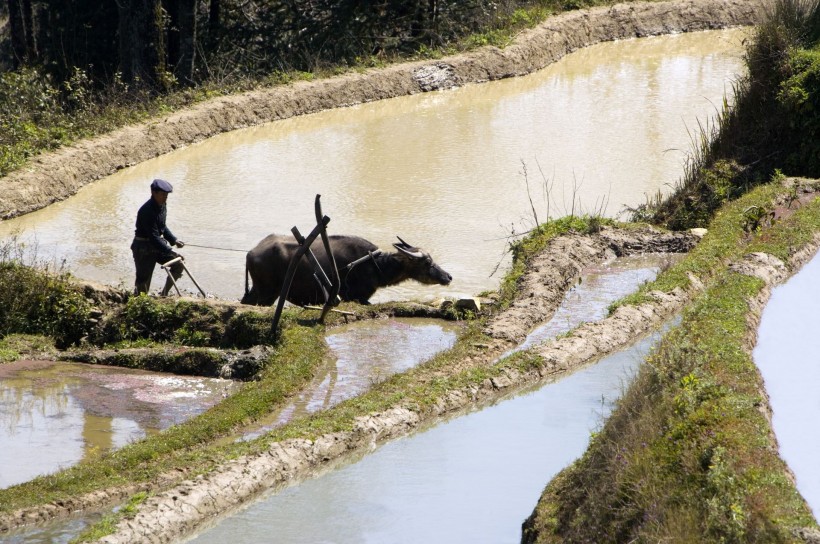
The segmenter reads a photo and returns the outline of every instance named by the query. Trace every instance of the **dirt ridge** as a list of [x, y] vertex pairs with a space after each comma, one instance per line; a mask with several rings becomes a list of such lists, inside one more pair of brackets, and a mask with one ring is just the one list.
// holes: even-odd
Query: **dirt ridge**
[[[604, 320], [585, 324], [569, 335], [534, 350], [546, 360], [546, 365], [525, 372], [509, 368], [477, 385], [447, 391], [429, 408], [400, 404], [382, 412], [356, 417], [352, 431], [325, 434], [315, 440], [293, 439], [271, 444], [267, 451], [233, 460], [210, 473], [181, 483], [150, 498], [140, 506], [136, 517], [120, 522], [115, 533], [97, 541], [106, 544], [122, 544], [136, 541], [171, 542], [187, 536], [205, 522], [234, 510], [264, 491], [288, 482], [299, 481], [346, 456], [361, 454], [388, 440], [406, 435], [419, 428], [496, 400], [520, 390], [557, 377], [624, 347], [637, 338], [650, 332], [683, 308], [692, 293], [678, 289], [671, 294], [653, 293], [654, 301], [636, 306], [622, 307]], [[621, 241], [613, 250], [597, 252], [597, 259], [577, 249], [598, 245], [605, 246], [606, 237], [569, 235], [555, 238], [543, 252], [567, 275], [561, 279], [567, 290], [583, 268], [579, 263], [599, 262], [631, 246], [635, 247], [655, 233], [660, 247], [666, 239], [673, 248], [680, 240], [651, 229], [636, 232], [607, 229], [610, 239]], [[471, 366], [490, 366], [515, 342], [502, 340], [471, 361]], [[552, 308], [545, 313], [553, 313], [564, 297], [548, 295]], [[530, 298], [526, 292], [521, 295]]]
[[[584, 46], [608, 40], [752, 24], [760, 20], [766, 0], [679, 0], [668, 2], [644, 2], [570, 13], [552, 19], [519, 36], [515, 44], [503, 50], [491, 47], [438, 61], [408, 63], [381, 70], [283, 87], [214, 100], [154, 122], [137, 125], [42, 156], [20, 170], [0, 180], [0, 220], [36, 210], [74, 194], [81, 186], [126, 167], [225, 131], [324, 109], [530, 73]], [[248, 483], [237, 477], [238, 491], [226, 486], [217, 472], [153, 497], [143, 506], [135, 519], [121, 522], [117, 533], [99, 542], [170, 541], [192, 531], [200, 522], [228, 508], [222, 497], [205, 508], [205, 497], [221, 496], [226, 489], [237, 505], [258, 493], [254, 485], [273, 486], [279, 477], [295, 478], [350, 452], [372, 447], [375, 443], [406, 433], [420, 425], [485, 400], [494, 399], [534, 381], [548, 379], [581, 363], [583, 358], [565, 359], [557, 352], [552, 367], [533, 373], [508, 372], [477, 387], [451, 391], [426, 414], [412, 414], [408, 407], [397, 406], [387, 412], [360, 417], [351, 435], [326, 435], [312, 442], [304, 440], [274, 444], [262, 457], [237, 460], [223, 468], [234, 475], [232, 467], [241, 466], [256, 471]], [[0, 533], [33, 521], [43, 521], [117, 500], [138, 487], [98, 491], [63, 503], [35, 507], [0, 516]], [[652, 327], [687, 301], [687, 293], [674, 293], [668, 298], [637, 307], [641, 324], [626, 336], [628, 340]], [[520, 333], [498, 339], [482, 359], [498, 356]], [[583, 326], [590, 343], [600, 343], [596, 328], [609, 326], [602, 322]], [[579, 346], [567, 344], [561, 351], [579, 350]], [[222, 484], [210, 487], [208, 478], [218, 479]], [[172, 519], [159, 524], [165, 510]], [[537, 319], [550, 313], [547, 305]], [[561, 341], [575, 342], [575, 334]], [[579, 264], [570, 272], [574, 273], [584, 267]], [[620, 309], [611, 319], [627, 310]], [[200, 489], [211, 489], [203, 495]], [[201, 502], [183, 500], [189, 497]]]
[[72, 196], [83, 186], [127, 167], [224, 132], [318, 111], [400, 96], [527, 74], [538, 70], [580, 48], [604, 41], [754, 24], [761, 19], [767, 0], [676, 0], [663, 2], [640, 2], [566, 13], [555, 17], [517, 36], [513, 44], [503, 49], [489, 47], [435, 61], [412, 62], [327, 79], [296, 83], [207, 101], [163, 118], [131, 126], [42, 155], [0, 180], [0, 220], [26, 214]]

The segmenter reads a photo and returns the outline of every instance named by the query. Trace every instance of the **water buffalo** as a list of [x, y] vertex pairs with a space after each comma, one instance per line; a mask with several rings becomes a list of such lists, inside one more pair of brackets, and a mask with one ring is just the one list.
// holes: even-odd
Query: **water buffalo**
[[[382, 252], [372, 243], [359, 237], [344, 235], [334, 235], [329, 237], [331, 249], [339, 271], [340, 281], [339, 297], [343, 300], [369, 304], [368, 300], [378, 288], [397, 284], [411, 278], [425, 284], [435, 284], [448, 285], [452, 279], [451, 275], [438, 266], [427, 253], [402, 241], [392, 244], [398, 251], [394, 253]], [[299, 247], [292, 236], [272, 234], [263, 239], [257, 246], [248, 252], [246, 259], [246, 288], [242, 303], [256, 305], [272, 305], [280, 293], [291, 258]], [[287, 301], [300, 305], [324, 303], [324, 296], [313, 274], [313, 269], [306, 256], [301, 259], [287, 297]], [[330, 275], [330, 263], [322, 243], [315, 243], [310, 247], [325, 271]], [[248, 275], [254, 285], [249, 289]]]

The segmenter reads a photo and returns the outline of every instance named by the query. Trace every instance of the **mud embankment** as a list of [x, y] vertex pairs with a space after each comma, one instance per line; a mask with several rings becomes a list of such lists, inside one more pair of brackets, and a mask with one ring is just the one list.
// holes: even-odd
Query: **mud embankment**
[[[134, 126], [39, 157], [18, 172], [0, 180], [0, 219], [31, 212], [74, 194], [83, 185], [129, 166], [225, 131], [331, 108], [525, 74], [539, 69], [577, 49], [602, 41], [751, 24], [760, 20], [764, 0], [683, 0], [675, 2], [637, 3], [560, 15], [518, 36], [514, 44], [502, 50], [492, 47], [431, 62], [406, 63], [381, 70], [312, 82], [306, 82], [214, 100], [157, 121]], [[384, 412], [358, 417], [351, 432], [327, 434], [314, 440], [297, 439], [271, 445], [265, 453], [228, 462], [218, 471], [178, 485], [149, 499], [134, 519], [122, 522], [115, 533], [102, 542], [171, 541], [190, 532], [205, 520], [238, 505], [278, 483], [307, 476], [312, 470], [346, 454], [362, 450], [459, 410], [495, 399], [517, 388], [546, 379], [619, 348], [650, 329], [682, 307], [689, 295], [678, 291], [670, 295], [655, 294], [657, 300], [637, 307], [625, 307], [603, 322], [584, 325], [575, 334], [551, 344], [556, 352], [543, 354], [550, 364], [527, 372], [506, 369], [478, 385], [449, 391], [423, 412], [412, 406], [396, 406]], [[531, 285], [511, 308], [491, 321], [486, 331], [493, 341], [452, 372], [489, 365], [524, 336], [532, 324], [548, 319], [581, 269], [613, 253], [641, 244], [627, 234], [620, 244], [580, 237], [557, 241], [535, 261], [525, 281]], [[0, 516], [0, 531], [116, 501], [137, 489], [161, 490], [185, 475], [178, 474], [154, 485], [95, 492], [72, 501], [32, 508]], [[555, 279], [552, 268], [563, 271]]]
[[754, 24], [760, 20], [766, 0], [680, 0], [669, 2], [638, 2], [563, 14], [517, 36], [513, 44], [503, 49], [489, 47], [435, 61], [420, 61], [310, 82], [302, 82], [211, 100], [163, 118], [132, 126], [37, 157], [19, 170], [0, 180], [0, 219], [6, 219], [34, 211], [71, 196], [84, 185], [127, 167], [223, 132], [332, 108], [522, 75], [536, 71], [580, 48], [604, 41]]
[[[121, 521], [115, 534], [99, 540], [106, 543], [121, 543], [138, 541], [171, 542], [187, 535], [214, 516], [225, 514], [261, 493], [282, 484], [301, 480], [348, 455], [361, 454], [388, 440], [405, 435], [422, 426], [490, 402], [525, 387], [542, 382], [595, 360], [627, 345], [641, 335], [648, 333], [683, 307], [690, 294], [680, 290], [672, 294], [652, 293], [654, 301], [637, 306], [619, 308], [612, 316], [599, 322], [585, 324], [570, 335], [538, 349], [546, 364], [525, 371], [508, 368], [491, 372], [491, 376], [480, 383], [445, 391], [427, 407], [402, 403], [383, 411], [356, 418], [351, 431], [324, 434], [313, 440], [300, 438], [273, 443], [261, 454], [246, 456], [223, 464], [218, 470], [181, 483], [148, 499], [133, 519]], [[601, 233], [589, 236], [568, 235], [556, 239], [534, 260], [552, 263], [550, 269], [562, 271], [557, 277], [534, 267], [520, 280], [524, 288], [513, 306], [490, 320], [485, 332], [494, 340], [473, 356], [450, 369], [451, 378], [477, 367], [491, 368], [504, 351], [515, 345], [526, 336], [527, 330], [505, 326], [504, 322], [516, 322], [516, 315], [528, 315], [530, 311], [522, 301], [539, 297], [539, 314], [546, 319], [553, 313], [583, 268], [614, 256], [639, 252], [639, 247], [672, 252], [691, 247], [696, 238], [689, 234], [663, 234], [648, 230], [635, 232], [606, 229]], [[555, 279], [565, 288], [554, 288]], [[437, 380], [443, 377], [440, 373], [429, 380]]]

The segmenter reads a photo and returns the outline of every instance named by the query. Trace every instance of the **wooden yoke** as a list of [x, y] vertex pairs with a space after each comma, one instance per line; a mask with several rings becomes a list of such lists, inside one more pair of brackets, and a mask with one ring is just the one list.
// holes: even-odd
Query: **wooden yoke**
[[[323, 293], [325, 300], [319, 322], [323, 322], [331, 308], [338, 305], [341, 301], [338, 294], [340, 289], [340, 279], [334, 255], [332, 253], [326, 228], [330, 218], [322, 214], [320, 199], [321, 195], [317, 194], [315, 200], [315, 210], [317, 225], [306, 238], [302, 236], [297, 227], [293, 227], [291, 231], [299, 247], [289, 263], [280, 294], [271, 329], [271, 333], [275, 336], [282, 311], [300, 260], [303, 256], [307, 256], [314, 269], [314, 277]], [[310, 247], [315, 240], [320, 234], [331, 265], [331, 278], [329, 278]]]
[[[271, 333], [274, 337], [277, 331], [278, 325], [284, 305], [292, 283], [298, 264], [301, 259], [309, 250], [312, 243], [325, 229], [331, 218], [324, 215], [308, 236], [299, 243], [299, 247], [290, 262], [287, 270], [279, 297], [271, 328]], [[299, 233], [294, 226], [294, 230]]]
[[[326, 300], [319, 320], [322, 324], [326, 316], [332, 307], [337, 306], [341, 301], [338, 295], [340, 288], [340, 279], [334, 255], [332, 253], [326, 229], [322, 229], [321, 235], [326, 254], [329, 258], [332, 278], [330, 281], [330, 292], [326, 292]], [[322, 213], [320, 199], [321, 195], [317, 194], [315, 200], [315, 214], [317, 223], [321, 223]], [[317, 268], [321, 271], [321, 267], [317, 264]], [[322, 271], [323, 276], [325, 271]]]

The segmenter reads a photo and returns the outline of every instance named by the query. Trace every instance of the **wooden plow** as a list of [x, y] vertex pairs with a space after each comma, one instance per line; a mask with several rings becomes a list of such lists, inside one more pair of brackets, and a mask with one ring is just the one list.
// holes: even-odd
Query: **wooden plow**
[[[331, 250], [326, 228], [330, 218], [322, 214], [320, 199], [321, 195], [317, 194], [315, 200], [315, 215], [317, 224], [307, 237], [303, 237], [295, 225], [291, 230], [299, 247], [290, 262], [287, 270], [279, 297], [271, 328], [272, 337], [276, 335], [281, 314], [300, 260], [306, 255], [313, 268], [313, 276], [322, 291], [325, 301], [319, 321], [323, 322], [327, 314], [331, 309], [339, 304], [341, 300], [338, 295], [340, 287], [340, 279], [335, 259]], [[317, 237], [321, 237], [326, 252], [330, 261], [330, 278], [322, 267], [310, 247]]]
[[195, 285], [204, 298], [207, 298], [206, 294], [194, 278], [186, 266], [182, 257], [178, 256], [161, 265], [161, 268], [165, 270], [178, 296], [182, 296], [171, 271], [171, 266], [178, 262], [182, 267], [184, 271]]

